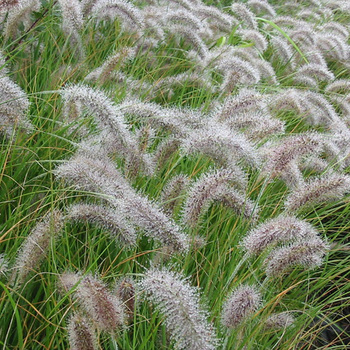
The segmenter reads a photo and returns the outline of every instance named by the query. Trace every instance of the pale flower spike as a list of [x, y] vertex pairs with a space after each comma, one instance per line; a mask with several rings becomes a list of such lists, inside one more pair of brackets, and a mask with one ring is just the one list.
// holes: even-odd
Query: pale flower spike
[[222, 312], [221, 321], [224, 326], [228, 328], [235, 328], [243, 323], [246, 319], [257, 311], [260, 306], [261, 302], [261, 295], [255, 286], [245, 285], [241, 285], [232, 292], [226, 300], [222, 308]]
[[171, 338], [175, 343], [176, 349], [187, 350], [213, 350], [217, 348], [218, 343], [212, 326], [208, 323], [206, 312], [200, 307], [198, 290], [190, 285], [183, 277], [175, 273], [164, 268], [159, 270], [152, 268], [146, 272], [144, 279], [140, 283], [141, 289], [145, 291], [147, 297], [155, 306], [165, 317], [165, 323]]
[[85, 317], [78, 314], [74, 314], [74, 315], [70, 317], [67, 327], [69, 338], [70, 350], [98, 350], [97, 342], [97, 338], [95, 330], [88, 320], [85, 319]]
[[114, 332], [119, 328], [124, 326], [124, 309], [121, 300], [110, 292], [105, 284], [99, 279], [89, 274], [83, 277], [77, 274], [67, 273], [60, 275], [59, 280], [60, 285], [68, 293], [75, 285], [76, 287], [73, 292], [75, 297], [80, 305], [97, 327], [101, 330], [109, 332]]

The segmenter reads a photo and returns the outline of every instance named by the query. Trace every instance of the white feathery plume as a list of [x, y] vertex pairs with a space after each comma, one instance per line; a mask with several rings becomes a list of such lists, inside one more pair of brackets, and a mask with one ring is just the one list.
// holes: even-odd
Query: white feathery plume
[[6, 60], [1, 50], [0, 53], [0, 78], [7, 75], [9, 72], [7, 67], [6, 66]]
[[261, 111], [254, 111], [252, 112], [242, 113], [235, 116], [231, 117], [223, 123], [227, 125], [233, 130], [242, 132], [248, 139], [253, 142], [257, 142], [273, 135], [279, 135], [284, 134], [285, 131], [284, 122], [276, 118], [272, 118], [268, 113]]
[[121, 20], [122, 25], [125, 29], [135, 31], [137, 32], [143, 29], [144, 25], [144, 19], [141, 11], [135, 6], [130, 2], [122, 0], [100, 0], [91, 8], [91, 14], [100, 20], [106, 19], [106, 18], [112, 21], [118, 18]]
[[117, 281], [114, 288], [114, 292], [117, 296], [123, 303], [128, 321], [131, 321], [134, 315], [135, 309], [135, 296], [136, 290], [135, 292], [136, 287], [135, 283], [133, 279], [129, 277], [123, 277], [118, 280]]
[[282, 110], [295, 111], [299, 115], [305, 117], [305, 112], [306, 114], [305, 107], [307, 104], [306, 94], [304, 91], [292, 88], [287, 88], [289, 89], [283, 90], [273, 97], [269, 106], [271, 111], [276, 113]]
[[9, 262], [7, 258], [6, 258], [4, 254], [0, 254], [0, 277], [1, 279], [1, 275], [6, 275], [7, 271], [8, 273]]
[[82, 277], [81, 275], [72, 273], [65, 273], [59, 276], [59, 283], [67, 293], [74, 287], [73, 295], [77, 300], [79, 304], [98, 328], [101, 330], [109, 332], [113, 332], [124, 325], [125, 321], [124, 308], [120, 299], [109, 291], [107, 287], [100, 279], [88, 274]]
[[192, 227], [195, 227], [198, 223], [201, 217], [209, 208], [214, 201], [221, 202], [225, 205], [232, 208], [240, 214], [242, 214], [247, 217], [253, 216], [254, 205], [243, 193], [247, 184], [246, 176], [238, 167], [236, 171], [229, 169], [219, 169], [210, 171], [203, 174], [193, 183], [189, 192], [183, 208], [182, 219], [185, 225]]
[[233, 3], [231, 6], [231, 10], [234, 16], [240, 21], [243, 26], [243, 27], [247, 27], [251, 29], [255, 29], [255, 31], [258, 27], [257, 20], [256, 22], [255, 16], [251, 11], [245, 4], [239, 3]]
[[289, 165], [294, 162], [298, 162], [301, 157], [311, 154], [319, 154], [322, 150], [322, 144], [318, 134], [309, 132], [311, 133], [305, 133], [293, 135], [285, 136], [275, 143], [268, 143], [261, 149], [266, 159], [266, 163], [264, 165], [264, 172], [272, 177], [279, 176], [283, 176], [284, 173], [289, 170]]
[[311, 269], [319, 266], [323, 263], [323, 258], [329, 248], [328, 244], [324, 242], [321, 238], [317, 237], [318, 238], [313, 238], [306, 241], [298, 242], [282, 247], [274, 249], [265, 260], [266, 267], [265, 272], [268, 277], [274, 277], [282, 275], [295, 266], [302, 266], [307, 269]]
[[93, 81], [97, 80], [98, 82], [102, 84], [106, 81], [111, 77], [113, 72], [116, 67], [121, 67], [125, 61], [135, 56], [135, 50], [131, 48], [127, 47], [114, 52], [106, 59], [102, 65], [91, 72], [84, 79], [88, 81]]
[[[279, 16], [275, 18], [274, 19], [274, 23], [280, 27], [283, 28], [288, 31], [294, 29], [294, 30], [302, 28], [307, 31], [312, 32], [312, 25], [305, 21], [303, 21], [291, 16]], [[268, 24], [266, 29], [270, 30], [274, 28], [271, 24]]]
[[169, 2], [175, 4], [173, 5], [178, 5], [176, 6], [180, 8], [182, 7], [188, 10], [191, 10], [193, 7], [192, 3], [191, 5], [191, 0], [169, 0]]
[[174, 210], [182, 200], [186, 191], [189, 186], [190, 182], [189, 178], [185, 174], [180, 174], [174, 176], [167, 182], [162, 191], [161, 196], [162, 207], [163, 207], [166, 213], [173, 214]]
[[347, 41], [349, 37], [349, 29], [345, 26], [339, 23], [340, 22], [331, 21], [326, 23], [319, 28], [322, 31], [332, 33], [343, 39], [345, 41]]
[[205, 5], [201, 2], [201, 3], [193, 7], [193, 11], [201, 20], [205, 20], [210, 26], [217, 30], [221, 31], [225, 33], [230, 32], [234, 26], [238, 25], [237, 21], [233, 17], [213, 6], [209, 6]]
[[226, 92], [230, 92], [239, 85], [253, 85], [257, 84], [260, 80], [260, 72], [250, 63], [237, 57], [233, 57], [223, 60], [219, 61], [216, 67], [223, 75], [223, 80], [222, 84], [221, 89]]
[[135, 225], [144, 229], [145, 234], [178, 251], [182, 252], [187, 251], [189, 244], [187, 237], [173, 221], [168, 217], [164, 213], [157, 204], [138, 194], [136, 192], [115, 167], [111, 160], [100, 154], [94, 156], [90, 154], [78, 154], [55, 169], [56, 177], [64, 179], [79, 189], [95, 193], [108, 202], [118, 210], [119, 214], [131, 221]]
[[268, 329], [275, 330], [285, 329], [291, 326], [292, 326], [295, 321], [295, 317], [294, 319], [292, 312], [279, 312], [281, 313], [276, 313], [272, 314], [268, 317], [264, 323], [264, 328]]
[[247, 3], [248, 6], [254, 11], [258, 14], [262, 13], [266, 16], [273, 18], [276, 16], [276, 13], [273, 7], [265, 0], [248, 0]]
[[76, 204], [69, 207], [67, 210], [66, 220], [88, 222], [99, 226], [107, 230], [111, 235], [111, 237], [115, 238], [125, 246], [134, 246], [136, 243], [136, 233], [134, 227], [129, 223], [127, 221], [125, 217], [114, 209], [110, 207], [100, 205], [88, 204]]
[[280, 243], [306, 241], [318, 237], [318, 232], [311, 224], [292, 215], [282, 214], [275, 218], [269, 219], [248, 232], [247, 236], [243, 240], [242, 245], [249, 255], [257, 255], [267, 248], [272, 247]]
[[6, 66], [4, 71], [0, 76], [0, 88], [1, 86], [0, 95], [0, 113], [1, 119], [0, 124], [0, 128], [7, 136], [11, 136], [16, 126], [18, 126], [22, 128], [28, 132], [32, 130], [33, 126], [26, 116], [30, 105], [28, 98], [24, 91], [15, 83], [9, 78], [5, 75], [6, 71]]
[[334, 93], [343, 94], [348, 92], [349, 90], [350, 92], [350, 79], [338, 79], [333, 82], [327, 85], [326, 89], [325, 87], [325, 92], [328, 93]]
[[[123, 199], [130, 191], [130, 185], [106, 155], [101, 154], [95, 155], [81, 152], [77, 152], [73, 157], [56, 168], [54, 172], [57, 177], [61, 178], [79, 190], [98, 193], [105, 196], [111, 196], [112, 204], [114, 203], [115, 199]], [[106, 198], [107, 202], [110, 198]]]
[[259, 167], [261, 161], [254, 145], [242, 134], [230, 130], [224, 125], [210, 120], [203, 128], [189, 133], [187, 137], [183, 141], [181, 147], [183, 153], [191, 155], [195, 153], [204, 154], [212, 158], [214, 162], [221, 166], [228, 167], [236, 168], [235, 164], [239, 161], [243, 161], [254, 167]]
[[153, 93], [160, 92], [172, 86], [199, 86], [211, 92], [214, 92], [214, 88], [210, 74], [208, 71], [201, 72], [191, 71], [185, 71], [187, 72], [180, 73], [176, 75], [165, 77], [157, 82], [156, 87]]
[[314, 205], [342, 199], [345, 194], [350, 191], [350, 176], [338, 173], [331, 173], [318, 177], [310, 178], [292, 191], [288, 196], [285, 202], [285, 206], [288, 211], [297, 211]]
[[5, 13], [17, 5], [18, 5], [19, 1], [20, 0], [0, 0], [0, 14]]
[[87, 17], [91, 15], [91, 10], [92, 8], [95, 4], [97, 0], [81, 0], [81, 6], [82, 12], [84, 17]]
[[258, 71], [260, 75], [260, 79], [262, 80], [266, 79], [266, 81], [270, 84], [278, 84], [275, 71], [270, 62], [261, 59], [257, 59], [251, 61], [253, 65]]
[[306, 8], [303, 10], [299, 11], [296, 15], [298, 19], [311, 22], [320, 23], [322, 20], [322, 15], [321, 15], [317, 13], [312, 9], [308, 9]]
[[320, 33], [316, 35], [316, 45], [317, 47], [325, 57], [341, 61], [345, 61], [348, 60], [350, 53], [350, 46], [340, 37], [331, 33]]
[[59, 234], [63, 227], [64, 219], [63, 214], [58, 210], [54, 210], [46, 214], [43, 218], [32, 230], [29, 236], [25, 239], [15, 260], [15, 266], [17, 274], [17, 278], [20, 283], [24, 282], [24, 281], [30, 272], [35, 270], [43, 259], [47, 254], [51, 243]]
[[227, 97], [224, 101], [218, 112], [217, 117], [221, 121], [228, 119], [237, 115], [255, 111], [266, 108], [266, 104], [265, 97], [255, 89], [242, 88], [237, 95]]
[[266, 39], [259, 31], [252, 29], [246, 30], [248, 29], [240, 29], [242, 30], [237, 30], [237, 34], [241, 36], [243, 40], [253, 42], [255, 47], [258, 51], [263, 52], [267, 49], [268, 43]]
[[71, 42], [72, 47], [77, 45], [80, 57], [82, 60], [85, 56], [85, 54], [80, 32], [82, 29], [84, 24], [83, 19], [83, 14], [81, 2], [77, 0], [58, 0], [61, 8], [62, 14], [62, 28], [65, 33], [69, 38]]
[[244, 284], [237, 287], [228, 297], [223, 305], [222, 310], [221, 323], [225, 326], [229, 328], [234, 328], [238, 326], [244, 322], [248, 317], [258, 310], [261, 304], [261, 295], [255, 286], [254, 286]]
[[139, 151], [135, 135], [129, 131], [119, 107], [114, 104], [103, 92], [81, 84], [79, 85], [72, 85], [61, 90], [61, 93], [65, 106], [76, 105], [86, 107], [89, 111], [97, 120], [104, 130], [106, 127], [115, 137], [115, 141], [119, 146], [119, 152], [125, 157], [127, 166], [129, 164], [130, 176], [133, 176], [134, 173], [138, 171], [143, 171], [147, 174], [152, 174], [154, 170], [154, 165], [149, 155]]
[[280, 37], [273, 37], [270, 41], [270, 43], [273, 47], [274, 49], [273, 58], [277, 60], [277, 61], [281, 61], [284, 65], [290, 65], [290, 69], [295, 69], [295, 62], [294, 53], [291, 46], [286, 40]]
[[175, 107], [169, 108], [164, 107], [159, 104], [152, 102], [143, 102], [136, 98], [130, 98], [123, 101], [118, 107], [124, 114], [135, 117], [141, 121], [146, 121], [151, 124], [155, 128], [162, 128], [169, 129], [173, 135], [186, 136], [190, 130], [200, 128], [204, 120], [207, 119], [205, 115], [198, 110], [183, 108], [179, 108]]
[[184, 350], [213, 350], [217, 348], [218, 343], [213, 328], [207, 321], [207, 312], [202, 309], [199, 302], [200, 300], [198, 290], [190, 285], [187, 280], [178, 274], [164, 268], [160, 269], [151, 268], [146, 272], [144, 277], [140, 284], [141, 289], [145, 291], [147, 299], [151, 301], [160, 312], [164, 315], [166, 327], [170, 334], [171, 339], [175, 342], [175, 348]]
[[78, 314], [75, 314], [70, 317], [67, 327], [69, 338], [69, 344], [71, 350], [98, 350], [97, 343], [97, 339], [96, 335], [95, 330], [88, 320], [84, 317]]
[[208, 49], [205, 43], [199, 35], [192, 29], [187, 26], [185, 26], [178, 24], [172, 24], [167, 27], [168, 31], [172, 34], [177, 38], [182, 38], [188, 42], [197, 52], [201, 59], [205, 59], [208, 53]]
[[314, 47], [315, 43], [315, 32], [311, 30], [309, 29], [311, 28], [299, 28], [297, 29], [292, 31], [289, 36], [294, 42], [304, 50], [305, 49], [309, 49], [310, 47]]
[[89, 111], [94, 116], [102, 126], [111, 129], [124, 143], [129, 144], [133, 142], [132, 138], [123, 117], [119, 111], [118, 108], [103, 92], [81, 84], [71, 85], [66, 87], [60, 92], [64, 102], [64, 104], [79, 103], [90, 110]]
[[127, 202], [124, 206], [125, 211], [132, 222], [144, 230], [146, 235], [160, 242], [175, 252], [187, 252], [189, 248], [189, 238], [180, 228], [176, 223], [165, 214], [159, 206], [148, 199], [139, 195], [134, 195], [129, 198], [128, 197]]
[[181, 144], [181, 140], [180, 139], [176, 137], [171, 136], [167, 138], [160, 142], [154, 154], [155, 159], [157, 160], [157, 164], [159, 169], [163, 168], [163, 167], [167, 160], [173, 156], [179, 149]]
[[336, 112], [334, 108], [326, 99], [322, 94], [310, 91], [305, 92], [305, 96], [307, 103], [305, 107], [304, 106], [305, 112], [309, 112], [308, 117], [308, 122], [314, 125], [323, 125], [327, 127], [333, 123], [338, 121], [339, 117]]
[[197, 32], [205, 31], [205, 23], [191, 13], [190, 11], [182, 9], [178, 9], [180, 10], [171, 11], [167, 12], [162, 19], [162, 21], [163, 25], [167, 25], [167, 24], [172, 22], [176, 24], [182, 24], [189, 27], [193, 30]]
[[4, 40], [6, 41], [9, 39], [14, 39], [16, 35], [20, 23], [23, 23], [25, 29], [29, 27], [31, 21], [30, 17], [33, 11], [39, 11], [41, 4], [41, 0], [21, 0], [14, 6], [9, 10], [8, 16], [3, 30]]

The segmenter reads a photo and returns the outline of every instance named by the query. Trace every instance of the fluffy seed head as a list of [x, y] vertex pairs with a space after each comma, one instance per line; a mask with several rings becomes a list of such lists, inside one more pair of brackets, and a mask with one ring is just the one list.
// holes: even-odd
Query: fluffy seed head
[[63, 226], [64, 220], [62, 213], [58, 210], [54, 210], [45, 215], [41, 222], [38, 223], [33, 229], [31, 233], [26, 239], [22, 245], [16, 259], [15, 265], [17, 272], [18, 281], [23, 282], [30, 272], [37, 268], [40, 263], [47, 253], [49, 249], [51, 240], [52, 239], [59, 234]]
[[254, 313], [259, 308], [261, 301], [261, 295], [257, 290], [255, 286], [245, 285], [241, 285], [233, 291], [227, 299], [223, 306], [222, 315], [221, 321], [223, 325], [229, 328], [234, 328], [243, 323], [246, 318], [250, 315]]
[[249, 9], [245, 4], [238, 3], [234, 3], [230, 6], [234, 16], [242, 22], [243, 26], [245, 26], [252, 29], [257, 29], [258, 25], [256, 21], [255, 16]]
[[165, 186], [162, 191], [161, 197], [163, 205], [162, 205], [164, 209], [167, 213], [172, 214], [177, 205], [181, 202], [181, 198], [184, 194], [189, 185], [189, 181], [188, 177], [182, 174], [179, 174], [170, 179]]
[[31, 22], [30, 18], [33, 11], [39, 11], [41, 4], [41, 0], [22, 0], [18, 1], [16, 5], [11, 7], [3, 30], [4, 40], [6, 41], [9, 39], [14, 39], [16, 35], [19, 26], [22, 22], [25, 28], [28, 28]]
[[121, 20], [122, 25], [124, 29], [139, 32], [143, 27], [144, 19], [141, 11], [135, 6], [130, 2], [122, 0], [100, 0], [95, 3], [91, 10], [91, 14], [99, 20], [108, 19], [112, 21], [117, 18]]
[[144, 197], [137, 195], [130, 195], [127, 199], [124, 209], [133, 223], [143, 229], [145, 234], [150, 237], [167, 246], [177, 252], [186, 252], [189, 248], [189, 240], [187, 236], [175, 222], [171, 219], [161, 210], [157, 204]]
[[201, 215], [207, 210], [212, 202], [218, 197], [229, 191], [229, 184], [233, 183], [237, 184], [239, 188], [245, 188], [246, 184], [246, 179], [243, 172], [237, 167], [237, 172], [227, 169], [212, 170], [204, 174], [193, 184], [191, 189], [188, 194], [188, 196], [184, 205], [183, 214], [183, 220], [186, 225], [193, 227], [197, 225]]
[[164, 316], [166, 325], [171, 337], [175, 342], [177, 349], [196, 350], [212, 350], [216, 349], [217, 341], [212, 328], [207, 321], [207, 314], [200, 308], [198, 291], [193, 287], [182, 277], [175, 273], [165, 269], [160, 270], [152, 268], [146, 272], [145, 276], [141, 283], [141, 288], [146, 292], [147, 297]]
[[207, 126], [189, 133], [188, 137], [183, 140], [181, 149], [187, 154], [202, 153], [212, 158], [216, 164], [223, 167], [230, 168], [233, 170], [237, 170], [237, 162], [243, 160], [254, 167], [259, 167], [260, 159], [257, 151], [252, 143], [242, 134], [231, 130], [224, 125], [213, 121], [209, 121]]
[[33, 127], [29, 120], [27, 119], [26, 115], [28, 111], [30, 104], [28, 99], [24, 91], [15, 83], [5, 75], [6, 71], [6, 66], [4, 71], [2, 69], [0, 76], [0, 98], [1, 102], [0, 107], [0, 131], [2, 130], [4, 132], [10, 137], [14, 129], [17, 125], [27, 131], [31, 131]]
[[123, 303], [129, 322], [132, 318], [134, 314], [135, 308], [135, 282], [130, 278], [122, 278], [122, 279], [118, 281], [116, 286], [115, 288], [115, 292], [117, 296]]
[[114, 295], [110, 293], [105, 284], [98, 279], [89, 274], [82, 278], [78, 275], [70, 274], [64, 274], [60, 276], [60, 282], [66, 291], [70, 289], [80, 280], [80, 282], [73, 293], [80, 305], [99, 329], [111, 332], [124, 325], [124, 312], [121, 301]]
[[310, 179], [302, 184], [289, 194], [286, 200], [285, 205], [286, 209], [290, 211], [297, 211], [317, 204], [339, 200], [344, 196], [344, 194], [350, 191], [350, 176], [337, 173], [333, 173]]
[[116, 239], [126, 246], [131, 246], [136, 244], [136, 234], [132, 225], [128, 223], [125, 217], [117, 210], [107, 206], [88, 204], [76, 204], [68, 208], [66, 218], [75, 221], [89, 222], [97, 225], [105, 229], [110, 233], [112, 237]]
[[322, 148], [319, 135], [315, 133], [306, 133], [302, 134], [287, 136], [281, 139], [274, 145], [268, 144], [264, 148], [264, 150], [266, 161], [264, 168], [266, 173], [273, 177], [278, 176], [284, 173], [292, 162], [297, 161], [302, 157], [309, 154], [319, 154]]
[[273, 277], [282, 275], [295, 266], [301, 266], [307, 269], [311, 269], [321, 265], [324, 257], [329, 247], [321, 238], [317, 237], [307, 241], [297, 242], [293, 244], [273, 250], [265, 261], [266, 267], [265, 271], [268, 277]]
[[0, 254], [0, 276], [6, 274], [8, 270], [9, 263], [4, 254]]
[[312, 239], [318, 236], [317, 230], [311, 225], [305, 221], [292, 216], [286, 215], [284, 214], [272, 219], [268, 220], [249, 232], [242, 242], [245, 249], [250, 255], [256, 255], [263, 251], [266, 248], [281, 242], [296, 241], [307, 240]]
[[75, 314], [69, 319], [67, 328], [68, 330], [70, 349], [73, 350], [98, 350], [97, 342], [97, 338], [93, 326], [82, 316], [78, 314]]
[[291, 312], [281, 312], [281, 313], [277, 313], [273, 314], [270, 315], [265, 322], [264, 327], [267, 329], [277, 330], [284, 329], [291, 326], [294, 322], [295, 320]]

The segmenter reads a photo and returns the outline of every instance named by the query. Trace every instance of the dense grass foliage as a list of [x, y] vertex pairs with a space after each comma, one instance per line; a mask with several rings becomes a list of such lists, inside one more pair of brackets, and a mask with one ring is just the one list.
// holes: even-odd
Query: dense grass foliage
[[78, 0], [0, 0], [0, 348], [5, 349], [102, 349], [145, 350], [186, 349], [190, 350], [225, 349], [348, 349], [350, 342], [350, 245], [349, 241], [350, 217], [350, 7], [346, 0], [281, 1], [265, 0], [228, 1], [174, 0], [170, 1]]

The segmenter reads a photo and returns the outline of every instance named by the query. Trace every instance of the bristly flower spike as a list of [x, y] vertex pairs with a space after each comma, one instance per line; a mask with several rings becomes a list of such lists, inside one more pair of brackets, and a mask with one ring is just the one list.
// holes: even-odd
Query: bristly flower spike
[[25, 93], [20, 87], [4, 74], [6, 72], [6, 68], [1, 71], [0, 80], [0, 118], [1, 116], [0, 124], [0, 128], [7, 136], [11, 136], [16, 126], [17, 125], [26, 130], [27, 132], [32, 130], [33, 126], [26, 116], [30, 105], [28, 98]]
[[257, 20], [256, 22], [255, 16], [251, 11], [245, 4], [239, 3], [233, 3], [231, 6], [231, 10], [234, 16], [239, 19], [242, 23], [243, 27], [247, 27], [251, 29], [255, 29], [255, 31], [258, 27]]
[[326, 174], [322, 176], [313, 178], [310, 179], [293, 190], [288, 196], [285, 203], [285, 206], [288, 211], [298, 211], [313, 205], [339, 200], [348, 192], [350, 191], [350, 176], [338, 173], [332, 173], [330, 174]]
[[74, 314], [74, 315], [70, 317], [67, 327], [69, 338], [70, 350], [98, 350], [96, 333], [94, 327], [82, 316], [78, 314]]
[[251, 216], [253, 214], [254, 204], [240, 191], [230, 186], [233, 185], [237, 185], [235, 187], [242, 190], [246, 188], [246, 179], [244, 174], [238, 167], [236, 171], [229, 169], [223, 169], [213, 170], [203, 174], [192, 186], [192, 187], [188, 194], [183, 210], [183, 223], [191, 227], [195, 227], [198, 223], [202, 215], [214, 201], [220, 202], [227, 206], [232, 208], [240, 214], [242, 214], [247, 217]]
[[17, 279], [21, 284], [25, 280], [29, 273], [35, 269], [46, 255], [49, 249], [51, 241], [56, 235], [57, 237], [63, 227], [64, 219], [63, 214], [58, 210], [54, 210], [46, 214], [42, 220], [33, 229], [22, 245], [15, 261], [15, 266], [17, 273]]
[[265, 17], [266, 15], [273, 18], [274, 17], [276, 16], [276, 13], [273, 7], [265, 0], [248, 0], [247, 3], [248, 6], [254, 11], [258, 14], [263, 13], [264, 13]]
[[129, 247], [135, 245], [137, 236], [134, 227], [125, 220], [127, 219], [113, 208], [106, 206], [90, 204], [75, 204], [68, 208], [67, 211], [66, 220], [80, 221], [95, 224], [107, 230], [111, 235], [114, 238], [124, 246]]
[[164, 187], [161, 194], [162, 206], [166, 213], [173, 214], [174, 210], [180, 202], [190, 183], [189, 179], [185, 174], [176, 175], [169, 180]]
[[146, 272], [144, 279], [140, 283], [140, 288], [146, 292], [147, 297], [155, 306], [165, 317], [165, 323], [171, 337], [174, 341], [177, 349], [186, 350], [215, 350], [218, 343], [213, 328], [207, 321], [207, 316], [206, 312], [202, 310], [199, 304], [199, 297], [198, 290], [190, 285], [183, 277], [173, 272], [166, 269], [158, 269], [152, 268]]
[[138, 194], [116, 168], [109, 158], [99, 155], [99, 160], [96, 155], [82, 154], [78, 154], [55, 170], [56, 176], [64, 179], [74, 185], [76, 188], [87, 191], [94, 192], [118, 210], [120, 215], [124, 218], [128, 218], [132, 223], [144, 229], [147, 235], [167, 245], [171, 246], [174, 250], [183, 252], [188, 250], [189, 244], [187, 237], [180, 229], [156, 204], [144, 197]]
[[100, 330], [111, 332], [124, 325], [124, 311], [121, 300], [111, 293], [103, 282], [89, 274], [83, 277], [82, 277], [77, 274], [67, 273], [60, 276], [59, 282], [63, 288], [63, 290], [70, 291], [75, 285], [76, 287], [73, 292], [79, 304], [89, 316], [91, 319]]
[[306, 241], [318, 237], [318, 232], [313, 226], [305, 221], [293, 216], [283, 214], [275, 218], [266, 221], [249, 232], [242, 242], [244, 248], [249, 255], [256, 255], [260, 253], [266, 248], [282, 242], [293, 242]]
[[266, 268], [265, 270], [268, 277], [272, 277], [281, 276], [295, 266], [302, 266], [307, 269], [311, 269], [321, 265], [323, 261], [323, 258], [330, 246], [318, 237], [307, 240], [298, 242], [282, 247], [274, 249], [265, 260]]
[[294, 319], [292, 312], [282, 312], [280, 313], [275, 313], [270, 315], [267, 319], [264, 324], [264, 328], [274, 330], [286, 329], [288, 327], [292, 326], [295, 321], [295, 317]]
[[66, 35], [69, 37], [72, 47], [77, 46], [80, 58], [84, 60], [85, 54], [81, 37], [80, 32], [84, 24], [83, 19], [82, 5], [80, 1], [76, 0], [58, 0], [62, 11], [62, 28]]
[[81, 84], [69, 86], [60, 91], [65, 104], [75, 103], [79, 103], [89, 109], [90, 113], [92, 113], [103, 127], [107, 127], [119, 137], [125, 144], [129, 145], [132, 141], [131, 135], [127, 128], [126, 124], [123, 117], [119, 111], [117, 106], [102, 92], [96, 89]]
[[123, 27], [130, 30], [140, 34], [144, 26], [144, 19], [141, 11], [135, 6], [130, 2], [122, 0], [100, 0], [95, 3], [91, 10], [91, 14], [100, 20], [107, 19], [112, 21], [118, 18], [120, 19]]
[[238, 161], [244, 161], [251, 166], [259, 168], [261, 160], [253, 143], [248, 140], [243, 134], [231, 130], [224, 125], [210, 120], [207, 125], [201, 129], [192, 131], [183, 141], [181, 147], [182, 151], [186, 154], [193, 154], [195, 153], [204, 154], [212, 158], [214, 162], [220, 166], [236, 170]]
[[240, 285], [231, 293], [225, 302], [222, 309], [222, 314], [221, 321], [223, 325], [229, 328], [234, 328], [238, 326], [244, 322], [248, 317], [258, 310], [261, 303], [261, 296], [255, 286], [245, 285]]
[[18, 2], [16, 6], [11, 7], [4, 28], [3, 32], [5, 42], [9, 39], [14, 39], [18, 29], [20, 23], [23, 23], [25, 28], [28, 28], [30, 24], [30, 17], [33, 11], [39, 11], [41, 4], [41, 0], [22, 0]]

